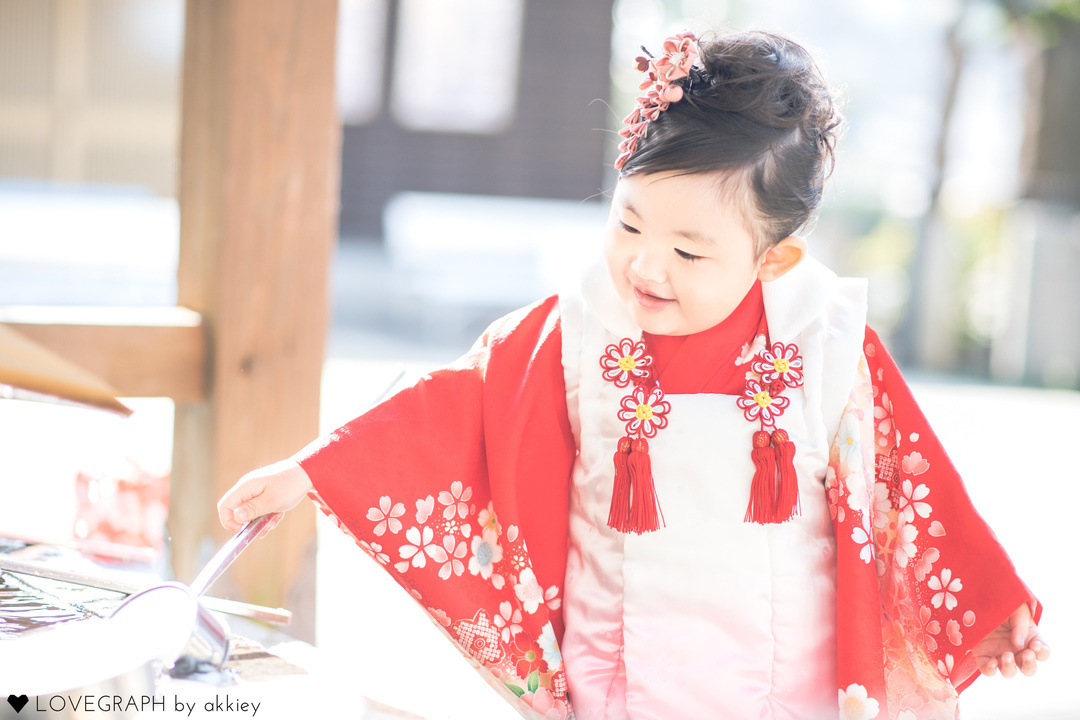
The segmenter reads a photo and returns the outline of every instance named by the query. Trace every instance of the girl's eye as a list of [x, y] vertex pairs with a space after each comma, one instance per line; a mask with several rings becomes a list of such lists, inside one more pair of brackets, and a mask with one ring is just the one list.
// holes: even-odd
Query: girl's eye
[[640, 234], [639, 230], [629, 225], [624, 222], [620, 221], [621, 226], [624, 231], [633, 234]]
[[702, 256], [697, 256], [683, 251], [676, 248], [675, 252], [682, 258], [689, 261], [694, 261], [698, 260], [703, 259]]

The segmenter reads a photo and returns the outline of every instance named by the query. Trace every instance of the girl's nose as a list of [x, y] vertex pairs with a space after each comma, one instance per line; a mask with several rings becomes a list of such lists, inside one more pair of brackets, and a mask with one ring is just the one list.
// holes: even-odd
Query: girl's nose
[[666, 282], [666, 267], [661, 255], [655, 248], [641, 247], [630, 264], [631, 271], [639, 280], [652, 284]]

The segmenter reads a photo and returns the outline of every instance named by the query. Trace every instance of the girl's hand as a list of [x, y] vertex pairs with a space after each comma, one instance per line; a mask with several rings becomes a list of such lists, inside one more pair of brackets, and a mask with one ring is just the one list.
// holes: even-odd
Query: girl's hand
[[248, 522], [262, 515], [273, 513], [278, 516], [258, 535], [263, 536], [277, 525], [284, 513], [298, 504], [313, 487], [309, 477], [299, 464], [291, 460], [284, 460], [247, 473], [228, 491], [222, 496], [217, 505], [219, 520], [228, 531], [237, 532]]
[[1033, 621], [1029, 605], [1025, 603], [1012, 613], [1007, 620], [971, 649], [982, 675], [993, 676], [999, 669], [1003, 677], [1009, 678], [1015, 676], [1017, 670], [1027, 676], [1035, 674], [1038, 662], [1047, 660], [1050, 655], [1050, 649], [1040, 637], [1038, 628]]

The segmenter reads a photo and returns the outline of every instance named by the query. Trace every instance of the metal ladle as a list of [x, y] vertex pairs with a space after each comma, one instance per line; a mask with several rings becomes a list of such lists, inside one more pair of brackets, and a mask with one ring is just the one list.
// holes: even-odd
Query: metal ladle
[[220, 670], [228, 659], [230, 640], [229, 630], [225, 622], [209, 610], [199, 599], [243, 551], [273, 519], [274, 515], [268, 514], [251, 521], [222, 546], [195, 578], [189, 586], [174, 582], [159, 584], [131, 595], [112, 612], [111, 618], [136, 613], [152, 613], [148, 608], [185, 602], [179, 595], [186, 595], [194, 615], [190, 637], [176, 658], [188, 657], [193, 665], [202, 662], [208, 663]]

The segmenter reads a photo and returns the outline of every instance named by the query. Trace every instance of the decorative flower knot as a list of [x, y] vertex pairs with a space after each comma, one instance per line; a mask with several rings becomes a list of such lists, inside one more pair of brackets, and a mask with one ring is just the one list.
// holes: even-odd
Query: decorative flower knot
[[628, 338], [623, 338], [616, 344], [608, 345], [603, 355], [600, 359], [600, 365], [603, 370], [603, 378], [614, 383], [618, 388], [628, 387], [632, 382], [636, 385], [649, 377], [649, 368], [653, 362], [651, 356], [647, 354], [645, 343], [641, 341], [636, 342]]
[[797, 387], [803, 383], [802, 367], [803, 361], [795, 344], [787, 344], [776, 342], [771, 347], [761, 351], [751, 366], [752, 371], [760, 375], [762, 384], [771, 384], [780, 380], [786, 387]]
[[737, 401], [738, 406], [744, 410], [744, 415], [749, 422], [760, 420], [763, 427], [772, 427], [776, 418], [782, 414], [791, 401], [785, 397], [774, 397], [756, 380], [748, 378], [744, 393]]
[[639, 434], [643, 437], [654, 437], [659, 429], [663, 429], [667, 424], [667, 414], [671, 408], [669, 403], [663, 399], [664, 395], [663, 391], [658, 387], [647, 388], [642, 386], [636, 386], [622, 399], [621, 408], [618, 414], [619, 419], [626, 422], [626, 435], [633, 435]]

